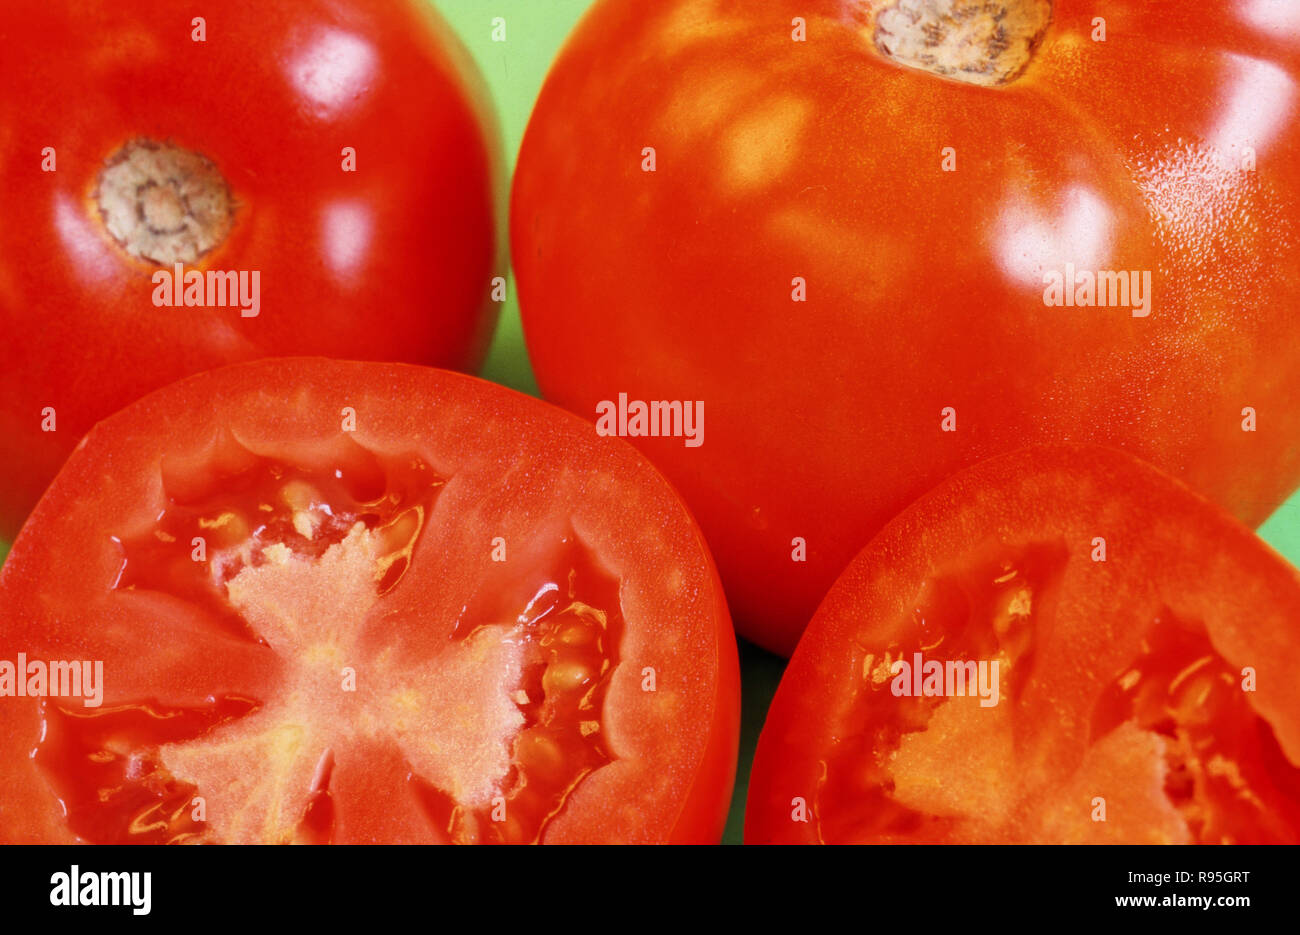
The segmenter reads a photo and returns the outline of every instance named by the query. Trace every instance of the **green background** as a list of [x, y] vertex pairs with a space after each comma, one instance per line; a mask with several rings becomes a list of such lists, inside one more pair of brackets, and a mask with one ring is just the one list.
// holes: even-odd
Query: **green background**
[[[548, 68], [568, 33], [593, 0], [431, 0], [465, 43], [485, 77], [499, 116], [509, 167], [513, 165], [531, 109]], [[740, 646], [743, 684], [743, 704], [740, 767], [724, 843], [740, 843], [749, 767], [762, 720], [782, 669], [783, 661], [742, 641]], [[507, 300], [484, 372], [487, 378], [533, 395], [538, 394], [524, 345], [512, 273]], [[1295, 564], [1300, 564], [1300, 495], [1295, 496], [1260, 529], [1260, 534]], [[498, 17], [505, 19], [505, 42], [493, 41], [493, 20]], [[0, 542], [0, 560], [7, 551], [7, 544]]]

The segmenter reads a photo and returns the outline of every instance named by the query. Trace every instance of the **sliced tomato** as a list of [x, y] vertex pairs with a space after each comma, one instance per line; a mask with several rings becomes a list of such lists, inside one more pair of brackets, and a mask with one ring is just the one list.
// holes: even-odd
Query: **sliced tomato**
[[100, 424], [85, 439], [39, 504], [0, 573], [0, 644], [9, 663], [102, 662], [102, 697], [48, 685], [45, 695], [0, 698], [0, 840], [33, 842], [717, 842], [735, 777], [739, 703], [736, 649], [715, 569], [694, 522], [664, 479], [630, 446], [547, 404], [473, 378], [409, 365], [294, 359], [243, 364], [173, 383]]
[[1150, 466], [1118, 452], [1092, 446], [1051, 446], [999, 457], [954, 476], [899, 515], [857, 556], [818, 609], [782, 680], [759, 741], [747, 802], [746, 839], [751, 842], [1127, 842], [1295, 842], [1300, 839], [1300, 575], [1237, 521]]

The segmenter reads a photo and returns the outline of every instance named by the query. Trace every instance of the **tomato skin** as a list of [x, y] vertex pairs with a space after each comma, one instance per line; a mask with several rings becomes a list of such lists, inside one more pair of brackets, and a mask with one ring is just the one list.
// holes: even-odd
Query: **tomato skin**
[[[1000, 705], [1009, 706], [1010, 757], [980, 779], [1008, 819], [992, 831], [967, 814], [927, 815], [904, 832], [850, 838], [856, 842], [1049, 843], [1061, 840], [1155, 843], [1186, 832], [1162, 794], [1148, 794], [1137, 810], [1120, 808], [1117, 772], [1095, 774], [1084, 788], [1111, 801], [1107, 823], [1090, 819], [1090, 799], [1054, 801], [1112, 734], [1096, 730], [1109, 683], [1125, 681], [1168, 620], [1184, 621], [1209, 638], [1210, 654], [1226, 663], [1235, 695], [1247, 699], [1252, 723], [1213, 723], [1214, 743], [1224, 744], [1265, 726], [1276, 743], [1269, 757], [1219, 760], [1249, 780], [1271, 770], [1289, 804], [1279, 820], [1295, 839], [1300, 833], [1300, 573], [1225, 512], [1153, 468], [1113, 449], [1073, 445], [1037, 447], [992, 459], [955, 475], [902, 512], [854, 559], [822, 603], [786, 669], [760, 737], [751, 778], [745, 833], [747, 843], [844, 843], [846, 823], [833, 807], [819, 810], [817, 798], [835, 777], [834, 757], [843, 749], [841, 764], [878, 762], [897, 771], [902, 751], [862, 748], [851, 742], [864, 717], [901, 718], [900, 699], [865, 689], [864, 654], [889, 652], [923, 635], [935, 658], [966, 629], [992, 633], [990, 620], [970, 593], [969, 618], [934, 614], [926, 630], [922, 584], [1036, 542], [1060, 549], [1032, 594], [1028, 663], [1004, 665]], [[977, 750], [998, 734], [954, 736], [947, 749], [971, 752], [932, 766], [920, 781], [935, 789], [959, 788]], [[791, 821], [793, 796], [805, 796], [811, 817], [806, 823]], [[1242, 692], [1236, 688], [1248, 665], [1259, 675], [1256, 691]], [[939, 721], [901, 727], [904, 737], [926, 735]], [[1106, 560], [1096, 560], [1097, 536], [1105, 539]], [[1139, 736], [1154, 742], [1159, 732], [1145, 729]], [[825, 831], [834, 821], [842, 831], [837, 837]]]
[[[601, 717], [615, 760], [582, 778], [545, 832], [544, 842], [718, 843], [725, 823], [735, 772], [739, 722], [739, 677], [735, 641], [717, 575], [700, 531], [663, 477], [624, 441], [598, 437], [589, 424], [552, 406], [470, 376], [406, 365], [287, 358], [240, 364], [195, 376], [155, 392], [96, 426], [63, 468], [25, 525], [0, 573], [0, 644], [31, 659], [93, 658], [105, 660], [105, 707], [142, 702], [190, 709], [215, 695], [260, 699], [284, 676], [285, 664], [254, 644], [218, 635], [201, 606], [151, 587], [122, 589], [122, 541], [155, 538], [155, 518], [177, 500], [178, 480], [227, 462], [231, 438], [244, 450], [298, 464], [319, 465], [356, 446], [385, 457], [419, 457], [447, 481], [401, 583], [382, 599], [374, 620], [404, 633], [409, 653], [438, 652], [479, 598], [486, 601], [485, 621], [520, 612], [500, 597], [534, 592], [527, 559], [516, 577], [490, 557], [496, 535], [508, 543], [511, 557], [529, 554], [529, 540], [557, 527], [569, 527], [618, 581], [624, 635]], [[35, 700], [4, 697], [0, 707], [0, 841], [54, 842], [75, 840], [49, 782], [29, 754], [41, 737], [42, 721]], [[390, 788], [384, 794], [334, 802], [349, 840], [441, 840], [432, 828], [412, 826]], [[364, 747], [360, 761], [336, 749], [335, 773], [367, 782], [402, 773], [401, 763], [380, 745]], [[340, 411], [355, 410], [356, 431], [340, 433]], [[645, 666], [656, 668], [657, 690], [642, 690]]]
[[[1293, 17], [1259, 4], [1056, 0], [1050, 28], [1024, 75], [1002, 88], [970, 87], [883, 60], [863, 35], [840, 0], [599, 2], [574, 32], [544, 85], [521, 151], [512, 199], [512, 242], [528, 348], [544, 396], [591, 419], [601, 399], [703, 400], [709, 411], [704, 445], [689, 449], [680, 438], [633, 438], [671, 478], [696, 514], [716, 554], [741, 635], [787, 655], [818, 601], [853, 554], [897, 511], [956, 469], [1028, 444], [1087, 440], [1133, 452], [1184, 481], [1255, 526], [1300, 482], [1300, 249], [1300, 130], [1294, 106], [1300, 42]], [[1134, 318], [1126, 308], [1045, 308], [1040, 270], [1070, 263], [1079, 268], [1153, 271], [1152, 314]], [[1107, 40], [1093, 42], [1094, 16], [1107, 20]], [[1260, 418], [1256, 432], [1241, 431], [1246, 407]], [[795, 16], [806, 22], [806, 41], [790, 40]], [[792, 302], [796, 276], [806, 281], [806, 302]], [[956, 432], [941, 430], [946, 407], [955, 410]], [[655, 148], [655, 171], [642, 171], [647, 147]], [[806, 561], [791, 561], [799, 538], [806, 543]], [[1236, 171], [1251, 146], [1256, 169]], [[942, 169], [950, 147], [957, 170]]]
[[[75, 443], [94, 423], [145, 393], [184, 376], [239, 360], [296, 353], [424, 363], [468, 371], [480, 366], [496, 321], [489, 280], [502, 269], [497, 232], [503, 220], [501, 152], [495, 121], [469, 56], [433, 9], [412, 0], [307, 0], [303, 2], [221, 0], [187, 13], [166, 0], [91, 5], [63, 0], [19, 0], [0, 11], [0, 40], [7, 50], [0, 97], [6, 104], [6, 129], [0, 140], [7, 220], [0, 232], [0, 317], [7, 337], [0, 358], [0, 536], [10, 538]], [[227, 239], [187, 268], [260, 272], [260, 314], [244, 318], [239, 307], [154, 307], [152, 274], [166, 267], [128, 255], [105, 230], [96, 195], [100, 171], [109, 157], [136, 138], [166, 142], [207, 156], [224, 176], [238, 207]], [[193, 41], [192, 15], [205, 18], [206, 40]], [[356, 172], [343, 172], [345, 146], [356, 151]], [[57, 431], [42, 430], [47, 406], [55, 410]], [[42, 171], [46, 146], [54, 151], [56, 172]]]

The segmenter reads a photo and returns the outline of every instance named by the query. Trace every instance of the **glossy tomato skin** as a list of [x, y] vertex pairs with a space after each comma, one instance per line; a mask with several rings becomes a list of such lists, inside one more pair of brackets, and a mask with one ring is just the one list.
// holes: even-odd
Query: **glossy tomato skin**
[[[239, 701], [244, 724], [303, 693], [318, 693], [322, 704], [300, 717], [310, 738], [314, 719], [332, 719], [334, 666], [328, 668], [329, 691], [293, 681], [308, 653], [285, 653], [289, 633], [272, 629], [257, 607], [237, 604], [239, 575], [226, 572], [215, 596], [195, 575], [216, 567], [220, 522], [198, 525], [212, 552], [196, 564], [188, 533], [172, 553], [163, 520], [197, 499], [229, 506], [248, 490], [246, 463], [272, 463], [277, 479], [306, 468], [317, 471], [319, 486], [357, 484], [379, 463], [406, 469], [419, 462], [439, 480], [424, 503], [415, 543], [395, 584], [371, 576], [366, 614], [330, 615], [353, 594], [341, 576], [277, 590], [271, 616], [298, 619], [327, 647], [337, 627], [366, 623], [345, 658], [356, 658], [358, 703], [405, 660], [439, 662], [461, 642], [523, 614], [567, 568], [555, 561], [556, 531], [614, 586], [619, 607], [598, 606], [602, 629], [622, 620], [602, 706], [588, 713], [610, 761], [573, 779], [561, 809], [535, 832], [543, 842], [718, 843], [730, 803], [739, 728], [739, 681], [735, 642], [720, 584], [699, 529], [664, 478], [630, 446], [557, 408], [473, 377], [409, 365], [287, 358], [240, 364], [196, 376], [155, 392], [96, 426], [63, 468], [25, 525], [0, 573], [0, 644], [31, 659], [98, 659], [104, 661], [104, 694], [97, 713], [145, 709], [203, 713], [215, 698]], [[412, 758], [432, 749], [434, 767], [469, 769], [462, 742], [407, 744], [384, 739], [397, 721], [381, 718], [333, 743], [332, 762], [333, 842], [446, 842], [447, 824], [430, 820], [430, 801], [453, 804], [412, 765]], [[81, 819], [74, 829], [56, 790], [81, 788], [86, 757], [62, 760], [45, 749], [61, 723], [31, 698], [0, 697], [0, 842], [61, 842], [89, 839], [84, 827], [121, 834], [125, 824]], [[251, 808], [259, 820], [232, 834], [218, 797], [224, 784], [195, 785], [208, 799], [211, 825], [199, 839], [283, 840], [263, 826], [259, 803], [287, 744], [256, 745], [240, 734], [234, 747], [250, 753], [236, 764], [236, 806]], [[487, 718], [486, 707], [456, 708], [476, 688], [482, 664], [414, 684], [396, 698], [440, 692], [454, 725], [469, 717]], [[224, 765], [232, 725], [187, 739], [204, 753], [165, 766], [178, 782]], [[273, 524], [278, 494], [273, 486], [253, 489], [266, 512], [260, 523]], [[308, 740], [301, 763], [313, 767], [320, 753]], [[382, 512], [381, 500], [366, 492], [363, 512]], [[258, 638], [230, 623], [233, 606]], [[132, 788], [134, 810], [155, 791]], [[426, 708], [416, 723], [434, 722], [440, 709]], [[519, 768], [536, 783], [547, 777], [525, 764]], [[355, 418], [353, 430], [340, 429], [346, 408]], [[252, 571], [277, 564], [270, 551]], [[289, 536], [293, 549], [311, 545]]]
[[[151, 390], [189, 374], [239, 360], [292, 353], [417, 362], [470, 371], [482, 363], [498, 307], [490, 299], [490, 279], [500, 273], [501, 163], [495, 119], [466, 52], [428, 3], [361, 0], [221, 0], [188, 12], [165, 0], [90, 5], [62, 0], [20, 0], [0, 10], [0, 40], [7, 51], [0, 87], [7, 125], [0, 142], [6, 221], [0, 233], [0, 315], [6, 338], [0, 357], [0, 536], [10, 538], [76, 441], [98, 420]], [[260, 272], [260, 314], [244, 318], [239, 307], [155, 307], [152, 275], [164, 266], [131, 256], [107, 233], [96, 195], [101, 169], [124, 145], [143, 138], [205, 155], [225, 178], [236, 205], [233, 225], [223, 242], [187, 269]], [[356, 171], [343, 171], [346, 146], [354, 150]], [[56, 431], [46, 431], [47, 407], [54, 409]], [[196, 42], [194, 17], [203, 17], [203, 40]]]
[[[1300, 830], [1300, 574], [1241, 524], [1176, 481], [1126, 454], [1092, 445], [1034, 447], [986, 461], [945, 481], [892, 520], [846, 569], [812, 619], [781, 680], [757, 746], [747, 806], [746, 843], [1129, 843], [1295, 841]], [[890, 663], [913, 660], [913, 649], [930, 659], [1001, 659], [999, 701], [986, 708], [967, 698], [914, 699], [894, 696]], [[1197, 825], [1209, 800], [1227, 816], [1233, 803], [1262, 802], [1258, 810]], [[1182, 691], [1211, 670], [1219, 673], [1204, 693]], [[1106, 801], [1105, 821], [1096, 820], [1097, 796]], [[1156, 715], [1144, 724], [1133, 700]], [[803, 821], [795, 821], [798, 797], [806, 804]], [[1243, 691], [1247, 674], [1259, 676], [1253, 690]], [[1178, 792], [1184, 780], [1196, 793]]]
[[[545, 396], [591, 419], [601, 399], [704, 400], [708, 415], [703, 446], [686, 447], [680, 438], [634, 438], [682, 491], [713, 545], [741, 635], [787, 655], [822, 595], [855, 551], [907, 503], [956, 469], [1027, 444], [1071, 440], [1122, 447], [1184, 480], [1252, 525], [1264, 520], [1300, 480], [1300, 249], [1300, 125], [1296, 118], [1298, 24], [1283, 4], [1054, 0], [1051, 24], [1022, 76], [1001, 87], [975, 87], [885, 60], [870, 37], [872, 4], [821, 0], [604, 2], [580, 23], [547, 79], [522, 147], [512, 199], [512, 247], [530, 356]], [[1145, 318], [1124, 307], [1047, 307], [1043, 271], [1150, 271], [1153, 300]], [[1256, 431], [1242, 431], [1247, 408], [1258, 416]], [[1094, 40], [1096, 16], [1105, 19], [1105, 41]]]

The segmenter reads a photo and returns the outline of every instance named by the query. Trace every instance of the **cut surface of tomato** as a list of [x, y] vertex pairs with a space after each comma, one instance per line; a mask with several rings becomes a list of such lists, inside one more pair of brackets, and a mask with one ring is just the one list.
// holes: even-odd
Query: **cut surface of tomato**
[[240, 365], [191, 378], [148, 397], [96, 427], [42, 500], [0, 574], [3, 646], [31, 661], [102, 662], [102, 698], [50, 690], [37, 697], [0, 697], [1, 839], [10, 841], [169, 842], [356, 842], [717, 841], [729, 802], [739, 724], [736, 647], [713, 567], [698, 530], [665, 481], [629, 446], [548, 405], [468, 377], [418, 367], [299, 359]]
[[862, 551], [828, 594], [790, 662], [760, 737], [747, 803], [746, 840], [752, 842], [1275, 843], [1300, 841], [1300, 575], [1239, 523], [1177, 482], [1128, 455], [1096, 446], [1048, 446], [1002, 456], [954, 476], [901, 513]]

